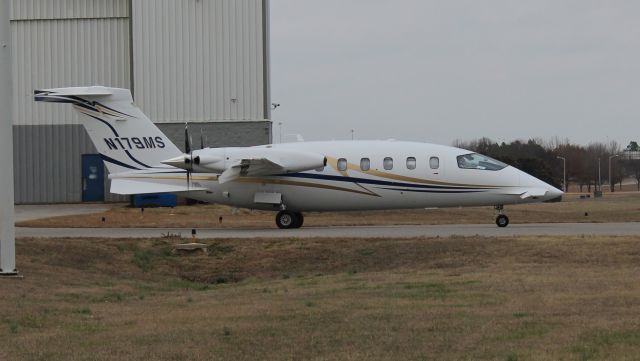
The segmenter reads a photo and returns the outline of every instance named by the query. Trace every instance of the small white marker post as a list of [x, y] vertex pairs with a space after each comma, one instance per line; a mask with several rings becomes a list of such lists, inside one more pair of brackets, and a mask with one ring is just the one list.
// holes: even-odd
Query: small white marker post
[[14, 197], [13, 160], [12, 81], [11, 66], [12, 60], [11, 56], [10, 9], [10, 0], [0, 0], [0, 277], [14, 277], [18, 275], [16, 268], [15, 255]]

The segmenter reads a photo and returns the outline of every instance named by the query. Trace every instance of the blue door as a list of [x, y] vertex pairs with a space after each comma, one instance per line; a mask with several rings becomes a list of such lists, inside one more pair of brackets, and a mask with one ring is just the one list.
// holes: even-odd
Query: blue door
[[82, 202], [100, 202], [104, 201], [104, 166], [100, 155], [94, 154], [82, 154], [82, 185], [83, 189], [82, 198]]

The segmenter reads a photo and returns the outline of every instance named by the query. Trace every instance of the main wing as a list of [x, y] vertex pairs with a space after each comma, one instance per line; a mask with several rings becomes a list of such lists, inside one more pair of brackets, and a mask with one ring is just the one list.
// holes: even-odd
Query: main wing
[[253, 176], [276, 175], [288, 172], [288, 169], [282, 165], [275, 162], [267, 158], [250, 158], [248, 159], [242, 159], [229, 167], [217, 178], [220, 184], [235, 180], [240, 177], [249, 176]]

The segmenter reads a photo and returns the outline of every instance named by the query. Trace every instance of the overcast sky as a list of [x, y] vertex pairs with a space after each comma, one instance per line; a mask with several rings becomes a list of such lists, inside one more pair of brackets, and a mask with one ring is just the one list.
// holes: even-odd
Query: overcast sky
[[384, 139], [391, 138], [449, 144], [455, 139], [469, 139], [486, 136], [498, 141], [536, 137], [567, 137], [578, 144], [615, 139], [626, 145], [631, 139], [640, 139], [640, 1], [538, 0], [534, 1], [420, 0], [271, 0], [271, 43], [272, 101], [283, 104], [273, 112], [274, 141], [278, 141], [278, 122], [283, 122], [284, 133], [301, 133], [307, 140], [350, 139], [353, 128], [358, 139]]

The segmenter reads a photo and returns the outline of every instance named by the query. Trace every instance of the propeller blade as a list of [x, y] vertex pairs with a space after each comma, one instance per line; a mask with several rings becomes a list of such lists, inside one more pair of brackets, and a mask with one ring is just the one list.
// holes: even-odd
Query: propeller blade
[[190, 190], [191, 178], [191, 172], [193, 168], [193, 158], [191, 146], [191, 138], [188, 131], [188, 124], [186, 121], [185, 126], [185, 154], [187, 154], [187, 157], [185, 157], [185, 163], [189, 165], [186, 170], [187, 188], [188, 192]]
[[191, 144], [188, 129], [188, 123], [185, 123], [185, 152], [186, 154], [190, 154], [191, 152]]
[[201, 141], [200, 144], [200, 149], [204, 149], [204, 139], [203, 130], [201, 127], [200, 131], [201, 135], [200, 140]]

